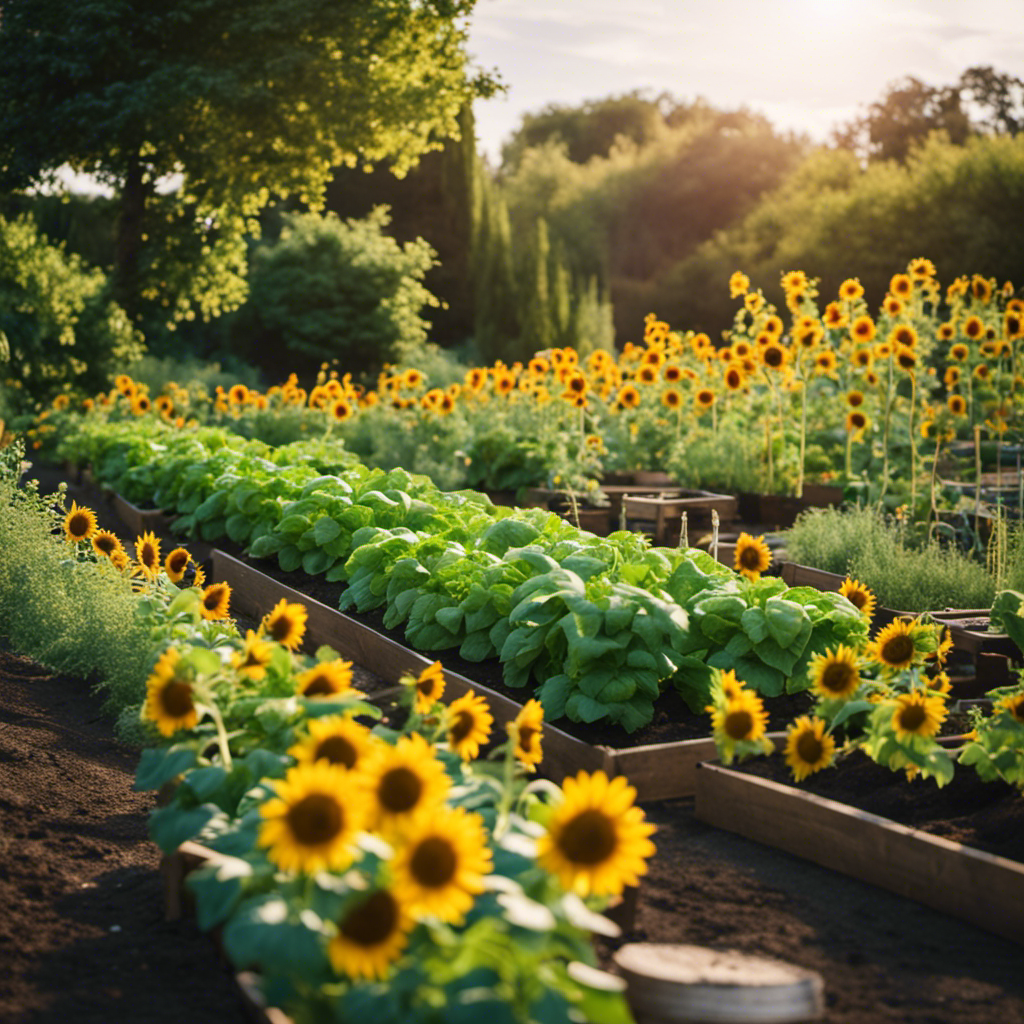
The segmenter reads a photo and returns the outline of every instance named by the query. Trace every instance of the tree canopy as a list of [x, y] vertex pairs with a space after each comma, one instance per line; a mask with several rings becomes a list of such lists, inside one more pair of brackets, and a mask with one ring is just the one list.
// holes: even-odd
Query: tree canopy
[[[244, 232], [272, 197], [293, 196], [317, 208], [334, 166], [383, 159], [401, 174], [422, 154], [457, 132], [456, 114], [466, 101], [495, 87], [490, 77], [467, 75], [465, 21], [476, 0], [176, 0], [171, 4], [149, 0], [0, 0], [0, 190], [19, 190], [51, 179], [63, 165], [91, 174], [116, 189], [120, 206], [115, 257], [114, 294], [135, 317], [144, 299], [156, 302], [171, 320], [238, 304], [244, 296]], [[161, 196], [160, 182], [172, 184], [170, 194]]]

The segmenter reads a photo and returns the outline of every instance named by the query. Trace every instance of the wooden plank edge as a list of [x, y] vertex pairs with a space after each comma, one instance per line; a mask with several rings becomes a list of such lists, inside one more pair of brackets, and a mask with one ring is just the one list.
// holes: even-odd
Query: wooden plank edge
[[277, 1007], [269, 1006], [259, 983], [259, 975], [251, 971], [241, 971], [234, 974], [234, 981], [247, 1016], [256, 1024], [294, 1024], [293, 1018]]
[[832, 800], [706, 762], [697, 771], [695, 816], [700, 820], [811, 861], [914, 900], [1016, 942], [1024, 942], [1024, 865], [912, 828]]

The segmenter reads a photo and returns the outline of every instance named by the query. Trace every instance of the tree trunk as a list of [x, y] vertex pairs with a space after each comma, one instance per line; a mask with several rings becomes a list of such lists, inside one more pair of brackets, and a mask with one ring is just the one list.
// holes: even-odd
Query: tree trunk
[[120, 197], [120, 208], [117, 220], [112, 288], [114, 300], [126, 311], [130, 319], [137, 325], [141, 312], [139, 269], [146, 201], [150, 188], [143, 178], [141, 164], [136, 160], [129, 165]]

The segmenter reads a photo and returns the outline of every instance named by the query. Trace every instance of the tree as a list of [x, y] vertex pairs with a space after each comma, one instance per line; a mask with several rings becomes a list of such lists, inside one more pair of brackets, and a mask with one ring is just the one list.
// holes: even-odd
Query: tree
[[28, 214], [9, 221], [0, 216], [0, 377], [13, 379], [18, 391], [18, 405], [28, 406], [72, 385], [91, 392], [104, 389], [111, 374], [142, 354], [141, 345], [124, 312], [106, 298], [103, 272], [85, 267], [80, 259], [43, 239]]
[[298, 214], [288, 217], [279, 241], [258, 248], [253, 258], [251, 296], [239, 314], [235, 332], [244, 351], [272, 376], [283, 377], [289, 370], [311, 377], [321, 362], [337, 359], [343, 368], [353, 372], [378, 370], [383, 363], [398, 361], [407, 350], [426, 341], [429, 324], [419, 316], [424, 306], [438, 303], [421, 282], [433, 261], [433, 250], [421, 239], [401, 246], [384, 232], [388, 224], [388, 212], [380, 207], [363, 219], [342, 221], [334, 215]]
[[838, 147], [851, 150], [865, 160], [895, 160], [902, 163], [906, 161], [913, 147], [920, 145], [933, 131], [942, 131], [955, 145], [963, 145], [970, 136], [980, 134], [1017, 134], [1024, 123], [1024, 81], [1014, 76], [995, 71], [991, 66], [976, 66], [966, 70], [954, 85], [932, 87], [911, 76], [890, 84], [882, 98], [869, 106], [866, 112], [835, 130], [834, 141]]
[[0, 190], [20, 189], [51, 179], [64, 164], [93, 175], [116, 190], [119, 208], [113, 280], [114, 295], [137, 321], [146, 302], [157, 304], [168, 320], [219, 313], [244, 299], [245, 231], [255, 228], [253, 217], [274, 197], [294, 196], [316, 209], [334, 166], [386, 159], [400, 174], [456, 129], [457, 112], [471, 96], [492, 92], [495, 83], [485, 75], [467, 79], [464, 22], [476, 0], [175, 0], [174, 4], [147, 0], [0, 0]]

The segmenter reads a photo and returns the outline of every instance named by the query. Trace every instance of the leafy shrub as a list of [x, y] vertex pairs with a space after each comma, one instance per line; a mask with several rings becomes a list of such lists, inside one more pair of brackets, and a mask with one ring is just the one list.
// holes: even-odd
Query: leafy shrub
[[387, 208], [379, 207], [365, 218], [342, 221], [335, 215], [302, 214], [289, 217], [278, 241], [258, 248], [253, 258], [250, 280], [250, 298], [239, 314], [235, 330], [236, 345], [243, 354], [279, 377], [282, 363], [299, 372], [314, 373], [321, 362], [338, 359], [351, 371], [372, 370], [401, 357], [405, 348], [425, 341], [429, 324], [420, 315], [423, 308], [438, 303], [421, 281], [433, 262], [433, 250], [421, 239], [401, 245], [383, 232], [389, 222]]
[[107, 298], [105, 276], [100, 270], [88, 269], [81, 259], [44, 240], [27, 214], [10, 221], [0, 215], [0, 373], [11, 379], [11, 400], [24, 409], [70, 386], [96, 391], [106, 386], [109, 376], [125, 362], [140, 356], [144, 348], [123, 310]]
[[914, 544], [900, 523], [886, 519], [873, 509], [842, 511], [838, 509], [811, 509], [802, 515], [787, 534], [786, 551], [790, 560], [834, 573], [848, 574], [872, 589], [882, 605], [898, 610], [916, 612], [952, 607], [971, 608], [990, 607], [995, 593], [995, 581], [985, 568], [956, 549], [942, 546], [935, 540]]

